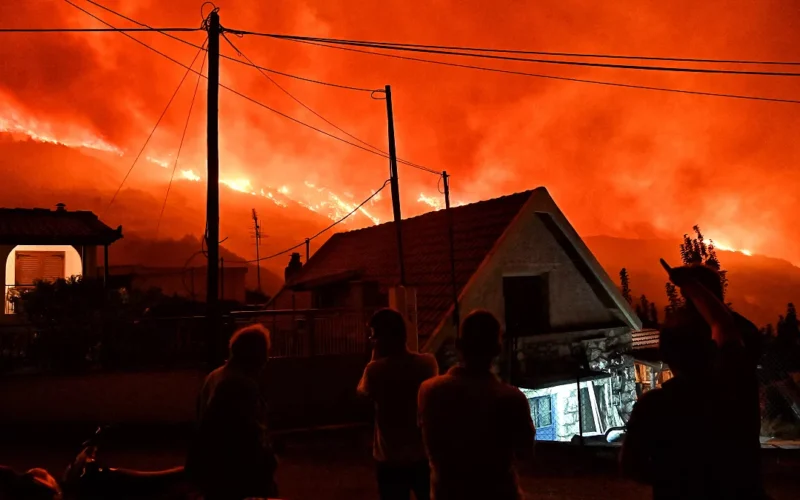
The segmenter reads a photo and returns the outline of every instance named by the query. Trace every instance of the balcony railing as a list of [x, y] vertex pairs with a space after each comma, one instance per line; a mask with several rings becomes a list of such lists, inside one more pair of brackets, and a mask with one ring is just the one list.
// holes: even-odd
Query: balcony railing
[[25, 285], [21, 284], [9, 285], [5, 285], [4, 302], [4, 314], [10, 315], [15, 313], [15, 309], [14, 304], [11, 299], [14, 295], [20, 291], [33, 288], [34, 286], [33, 284]]

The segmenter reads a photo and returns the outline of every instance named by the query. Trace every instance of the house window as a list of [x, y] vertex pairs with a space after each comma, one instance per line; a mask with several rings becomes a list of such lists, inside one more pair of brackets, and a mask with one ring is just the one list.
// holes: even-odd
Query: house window
[[33, 285], [35, 281], [41, 280], [52, 281], [65, 277], [65, 252], [61, 251], [16, 251], [15, 274], [15, 286], [28, 286]]
[[546, 333], [550, 330], [548, 273], [534, 276], [515, 276], [503, 278], [503, 290], [505, 311], [506, 331], [508, 337], [515, 337], [528, 336], [540, 333]]
[[319, 287], [313, 291], [314, 307], [321, 309], [346, 307], [349, 293], [349, 288], [347, 284], [336, 284]]
[[552, 426], [553, 422], [552, 416], [552, 402], [550, 396], [545, 396], [541, 397], [536, 397], [529, 400], [532, 414], [532, 419], [536, 428], [538, 429]]

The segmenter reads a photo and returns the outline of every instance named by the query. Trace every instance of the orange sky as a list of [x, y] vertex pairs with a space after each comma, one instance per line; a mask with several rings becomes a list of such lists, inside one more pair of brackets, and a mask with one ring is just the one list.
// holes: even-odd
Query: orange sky
[[[472, 71], [351, 53], [262, 38], [247, 37], [233, 40], [253, 61], [277, 70], [362, 87], [393, 86], [399, 156], [452, 174], [453, 199], [468, 202], [545, 184], [582, 234], [676, 237], [698, 222], [709, 236], [731, 246], [800, 262], [800, 237], [793, 222], [797, 208], [800, 105], [742, 101], [617, 88]], [[695, 57], [800, 61], [797, 33], [800, 7], [795, 1], [624, 2], [564, 1], [499, 3], [474, 0], [427, 2], [328, 1], [324, 2], [218, 0], [223, 25], [242, 29], [331, 37], [540, 50]], [[138, 151], [184, 71], [119, 34], [5, 34], [0, 50], [0, 100], [17, 120], [31, 120], [63, 140], [99, 139], [129, 154]], [[220, 90], [221, 177], [248, 180], [252, 186], [302, 186], [307, 182], [362, 199], [387, 178], [387, 161], [319, 135]], [[690, 89], [800, 99], [800, 79], [718, 75], [684, 75], [477, 61], [481, 65], [566, 76]], [[385, 107], [365, 94], [320, 87], [275, 76], [279, 83], [328, 119], [370, 143], [386, 148]], [[38, 0], [0, 4], [3, 27], [100, 26], [65, 2]], [[336, 133], [283, 94], [257, 72], [223, 60], [221, 81], [288, 114]], [[145, 23], [161, 26], [195, 26], [200, 24], [200, 1], [113, 1], [104, 3]], [[190, 76], [145, 155], [164, 160], [174, 156], [195, 82]], [[204, 176], [204, 88], [202, 84], [180, 166]], [[437, 196], [436, 176], [401, 167], [404, 215], [427, 210], [419, 195]], [[196, 51], [155, 33], [133, 35], [188, 64]], [[134, 172], [132, 181], [165, 180], [165, 171], [144, 161]], [[81, 0], [75, 2], [120, 27], [126, 23]], [[382, 221], [391, 215], [385, 203], [373, 209]], [[201, 32], [179, 35], [200, 44], [205, 36]], [[223, 54], [236, 55], [223, 41]]]

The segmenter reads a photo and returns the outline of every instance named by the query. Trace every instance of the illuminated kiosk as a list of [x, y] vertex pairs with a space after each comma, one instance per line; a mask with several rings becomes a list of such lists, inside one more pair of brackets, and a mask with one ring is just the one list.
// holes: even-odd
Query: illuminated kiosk
[[[108, 246], [122, 237], [122, 227], [113, 229], [101, 222], [95, 214], [89, 211], [67, 211], [64, 204], [58, 204], [55, 210], [46, 209], [0, 208], [0, 262], [5, 262], [5, 266], [0, 266], [5, 285], [4, 318], [14, 314], [13, 305], [9, 300], [11, 292], [16, 289], [32, 287], [36, 280], [53, 280], [75, 276], [83, 276], [108, 280]], [[98, 250], [103, 247], [104, 274], [99, 277], [97, 272]]]

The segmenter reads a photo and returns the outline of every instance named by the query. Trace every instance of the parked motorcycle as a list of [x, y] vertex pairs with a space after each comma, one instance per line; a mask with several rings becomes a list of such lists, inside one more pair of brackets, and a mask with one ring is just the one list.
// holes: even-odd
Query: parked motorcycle
[[65, 471], [62, 482], [65, 498], [79, 500], [90, 499], [94, 500], [109, 499], [193, 499], [201, 497], [191, 485], [183, 467], [157, 471], [143, 471], [108, 467], [97, 461], [97, 452], [106, 428], [100, 427], [92, 438], [85, 442], [81, 451]]

